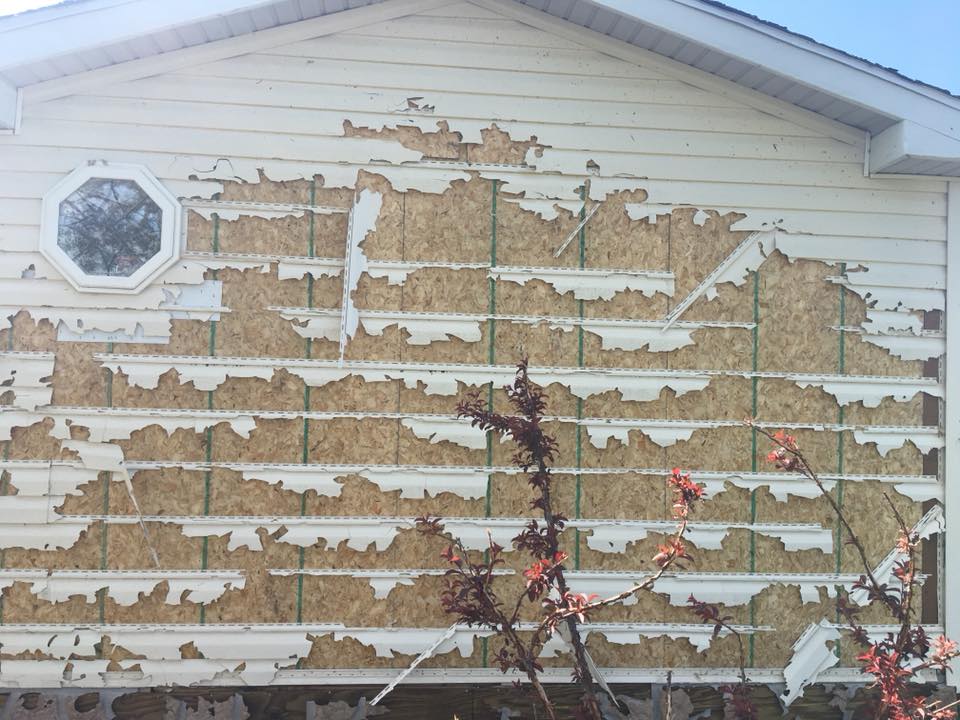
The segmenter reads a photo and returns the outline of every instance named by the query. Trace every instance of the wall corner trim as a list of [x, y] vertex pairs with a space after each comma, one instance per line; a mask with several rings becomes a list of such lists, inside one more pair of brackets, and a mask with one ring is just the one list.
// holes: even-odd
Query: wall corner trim
[[[960, 537], [960, 479], [950, 480], [960, 469], [960, 351], [953, 353], [947, 352], [944, 361], [945, 386], [944, 421], [945, 447], [943, 469], [945, 496], [946, 538]], [[947, 338], [960, 338], [960, 182], [951, 182], [948, 186], [947, 266], [947, 291], [945, 321]], [[944, 623], [946, 635], [952, 637], [960, 636], [960, 594], [946, 591], [944, 599]], [[944, 588], [960, 587], [960, 553], [945, 553], [944, 564]], [[948, 675], [948, 682], [960, 688], [960, 680], [956, 672]]]

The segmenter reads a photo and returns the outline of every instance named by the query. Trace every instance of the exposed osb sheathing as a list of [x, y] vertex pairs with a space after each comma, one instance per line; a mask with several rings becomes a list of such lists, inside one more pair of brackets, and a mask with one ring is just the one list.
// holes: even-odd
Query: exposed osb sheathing
[[[564, 539], [570, 570], [644, 573], [670, 525], [635, 527], [671, 519], [671, 499], [661, 472], [675, 466], [732, 475], [694, 519], [726, 530], [692, 547], [695, 571], [732, 573], [742, 582], [752, 573], [859, 573], [856, 557], [844, 544], [775, 535], [778, 522], [832, 534], [837, 524], [824, 499], [743, 487], [743, 479], [766, 469], [767, 444], [740, 423], [751, 416], [772, 427], [791, 424], [814, 466], [827, 476], [868, 475], [832, 483], [877, 564], [892, 548], [897, 531], [885, 507], [887, 493], [909, 524], [921, 518], [921, 504], [897, 493], [886, 476], [925, 474], [917, 426], [924, 425], [922, 393], [899, 397], [886, 385], [844, 405], [799, 372], [841, 383], [849, 374], [919, 379], [924, 367], [864, 340], [870, 304], [832, 280], [844, 271], [823, 254], [797, 252], [791, 229], [755, 237], [752, 215], [704, 205], [695, 196], [664, 206], [662, 182], [613, 173], [577, 150], [571, 187], [541, 196], [531, 175], [546, 183], [570, 180], [537, 169], [560, 161], [545, 133], [506, 132], [492, 121], [478, 133], [464, 132], [438, 114], [435, 128], [393, 127], [344, 117], [341, 137], [397, 153], [359, 167], [353, 182], [343, 183], [334, 162], [281, 183], [262, 167], [244, 182], [220, 178], [214, 209], [186, 212], [186, 260], [211, 263], [191, 277], [219, 287], [221, 312], [214, 319], [173, 318], [163, 342], [67, 342], [41, 313], [18, 312], [0, 333], [0, 351], [52, 352], [52, 410], [14, 424], [2, 445], [3, 461], [59, 461], [104, 472], [51, 505], [49, 523], [74, 520], [83, 527], [64, 549], [24, 548], [9, 540], [2, 556], [3, 568], [146, 571], [189, 571], [240, 570], [244, 586], [221, 588], [206, 603], [169, 597], [169, 577], [125, 605], [102, 589], [91, 603], [79, 594], [62, 603], [45, 600], [23, 580], [3, 590], [3, 623], [170, 624], [304, 624], [300, 644], [267, 671], [404, 668], [418, 652], [386, 650], [355, 629], [409, 628], [402, 640], [450, 624], [438, 606], [441, 578], [424, 574], [378, 598], [368, 580], [347, 571], [442, 569], [438, 551], [411, 530], [411, 518], [425, 514], [506, 522], [532, 516], [524, 476], [506, 472], [514, 449], [495, 437], [479, 443], [450, 436], [457, 398], [478, 390], [499, 410], [508, 409], [505, 392], [454, 366], [455, 393], [377, 373], [362, 363], [510, 366], [526, 356], [535, 368], [582, 368], [595, 380], [602, 368], [619, 368], [629, 380], [585, 391], [572, 383], [550, 383], [548, 431], [557, 438], [555, 507], [574, 523]], [[749, 665], [782, 669], [805, 627], [835, 613], [825, 587], [816, 602], [792, 584], [772, 582], [748, 601], [725, 608], [735, 622], [757, 629], [749, 639]], [[723, 636], [698, 649], [693, 632], [662, 627], [621, 642], [592, 631], [587, 645], [601, 667], [730, 668], [739, 662], [736, 640]], [[656, 275], [657, 282], [618, 291], [608, 298], [584, 300], [554, 284], [543, 268]], [[695, 624], [684, 606], [652, 593], [597, 619], [612, 623]], [[359, 215], [348, 215], [361, 192], [376, 194], [381, 204], [359, 245], [368, 263], [413, 263], [368, 268], [345, 294], [343, 266]], [[424, 662], [423, 668], [489, 666], [497, 645], [475, 637]], [[123, 451], [124, 467], [95, 466], [81, 454], [63, 453], [62, 440], [98, 437]], [[429, 481], [449, 465], [481, 477], [479, 493]], [[311, 312], [326, 311], [333, 327], [354, 308], [360, 320], [354, 335], [313, 330]], [[111, 357], [122, 352], [160, 366], [155, 388]], [[602, 531], [576, 522], [623, 520], [623, 550], [595, 541]], [[520, 592], [525, 559], [515, 551], [506, 556], [504, 593]], [[413, 182], [397, 172], [424, 172], [428, 161], [456, 163], [440, 180]], [[58, 408], [100, 408], [114, 423], [72, 420], [52, 412]], [[473, 336], [437, 339], [453, 314], [467, 314]], [[99, 649], [110, 670], [131, 670], [138, 653], [122, 648], [111, 655]], [[866, 425], [893, 428], [882, 451], [855, 434]], [[224, 376], [184, 375], [206, 358], [227, 362]], [[523, 283], [490, 277], [492, 268], [539, 269]], [[290, 211], [243, 213], [228, 203], [294, 204]], [[295, 466], [311, 474], [300, 488], [283, 485], [276, 474]], [[365, 523], [328, 542], [324, 530], [342, 517]], [[225, 662], [226, 671], [256, 685], [264, 671]], [[379, 465], [407, 476], [382, 488], [370, 474]], [[598, 442], [605, 420], [628, 423], [629, 431]], [[344, 377], [312, 382], [306, 368], [344, 370]], [[755, 239], [763, 251], [752, 265], [734, 255]], [[438, 314], [428, 332], [408, 326], [418, 312]], [[364, 321], [386, 312], [400, 319], [379, 331]], [[304, 272], [284, 275], [284, 255], [301, 261]], [[184, 659], [204, 660], [202, 632]], [[159, 422], [184, 416], [197, 422], [165, 429]], [[665, 322], [688, 296], [695, 297], [674, 324]], [[715, 285], [709, 278], [729, 261], [734, 269]], [[410, 113], [431, 113], [412, 95]], [[608, 329], [621, 320], [627, 329], [619, 337]], [[336, 266], [321, 273], [318, 257]], [[567, 665], [563, 654], [544, 665]], [[704, 380], [697, 390], [680, 381]]]

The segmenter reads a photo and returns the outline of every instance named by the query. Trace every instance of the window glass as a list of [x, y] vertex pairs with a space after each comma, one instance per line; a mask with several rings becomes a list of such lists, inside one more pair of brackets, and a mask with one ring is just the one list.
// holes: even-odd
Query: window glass
[[161, 251], [162, 210], [133, 180], [121, 179], [91, 178], [60, 202], [57, 244], [86, 275], [129, 277]]

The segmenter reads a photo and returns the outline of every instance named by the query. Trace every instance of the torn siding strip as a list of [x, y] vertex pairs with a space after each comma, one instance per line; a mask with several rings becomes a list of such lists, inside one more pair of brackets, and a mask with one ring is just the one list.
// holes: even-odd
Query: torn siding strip
[[[664, 574], [656, 583], [655, 592], [668, 595], [670, 603], [677, 606], [686, 606], [688, 598], [692, 593], [705, 602], [734, 606], [743, 605], [762, 591], [776, 584], [798, 587], [804, 603], [820, 601], [820, 588], [825, 589], [828, 597], [836, 597], [836, 586], [841, 585], [848, 589], [860, 578], [855, 574], [791, 573], [763, 573], [686, 572]], [[374, 599], [384, 599], [396, 588], [402, 585], [412, 587], [420, 577], [443, 577], [447, 571], [443, 569], [389, 569], [377, 570], [322, 568], [293, 569], [269, 569], [269, 575], [284, 577], [303, 575], [322, 577], [348, 577], [368, 581], [374, 591]], [[608, 597], [627, 590], [649, 575], [645, 570], [630, 571], [568, 571], [566, 575], [572, 591], [585, 594], [595, 593], [602, 597]], [[624, 606], [634, 605], [639, 601], [635, 595], [623, 601]], [[494, 571], [497, 576], [514, 575], [513, 570]]]
[[55, 497], [62, 497], [81, 494], [80, 486], [96, 480], [100, 472], [70, 461], [50, 460], [0, 460], [0, 473], [7, 473], [9, 477], [8, 485], [17, 492], [6, 497], [12, 498], [36, 496]]
[[73, 341], [165, 343], [169, 341], [172, 319], [183, 319], [206, 321], [218, 318], [230, 309], [221, 306], [221, 287], [218, 281], [204, 281], [198, 285], [165, 285], [147, 289], [133, 300], [125, 299], [134, 296], [118, 295], [105, 296], [86, 293], [75, 293], [76, 297], [85, 296], [82, 302], [56, 291], [45, 297], [43, 289], [30, 291], [25, 295], [19, 292], [19, 286], [11, 286], [7, 298], [17, 297], [20, 304], [0, 307], [0, 321], [10, 326], [9, 317], [25, 310], [37, 322], [46, 318], [58, 329], [58, 340]]
[[[667, 595], [671, 604], [677, 606], [686, 606], [690, 595], [695, 594], [698, 600], [709, 603], [717, 603], [728, 607], [744, 605], [761, 592], [774, 585], [797, 586], [803, 603], [820, 602], [820, 588], [825, 589], [828, 597], [836, 597], [836, 586], [841, 585], [849, 590], [860, 576], [856, 574], [788, 573], [683, 572], [664, 574], [656, 583], [654, 592]], [[575, 592], [596, 593], [603, 598], [625, 591], [647, 575], [642, 571], [577, 571], [565, 573], [570, 585]], [[623, 602], [624, 606], [638, 603], [635, 595]]]
[[[515, 466], [493, 466], [370, 465], [201, 462], [160, 460], [154, 461], [135, 460], [124, 462], [129, 474], [148, 469], [177, 468], [187, 471], [202, 471], [219, 468], [240, 472], [244, 480], [257, 480], [278, 485], [285, 490], [301, 493], [311, 489], [325, 496], [339, 496], [345, 481], [352, 476], [359, 476], [377, 485], [382, 492], [400, 491], [400, 498], [419, 499], [448, 492], [470, 500], [484, 496], [489, 473], [513, 475], [521, 473]], [[9, 473], [9, 484], [18, 491], [0, 501], [0, 506], [10, 505], [0, 516], [16, 519], [19, 501], [31, 496], [46, 496], [51, 506], [61, 505], [66, 494], [79, 494], [79, 486], [97, 479], [98, 472], [69, 461], [0, 461], [0, 470]], [[727, 483], [750, 491], [766, 488], [778, 502], [786, 502], [790, 495], [811, 499], [820, 496], [819, 488], [802, 476], [788, 473], [696, 470], [691, 473], [694, 480], [705, 485], [709, 497], [724, 492]], [[893, 485], [896, 491], [917, 502], [943, 499], [943, 486], [935, 475], [844, 474], [820, 476], [828, 491], [841, 479], [847, 482], [875, 481]], [[579, 468], [558, 466], [554, 470], [554, 474], [610, 475], [633, 476], [667, 477], [670, 468], [608, 467]]]
[[877, 333], [871, 332], [865, 328], [853, 327], [834, 327], [833, 329], [847, 333], [860, 334], [862, 340], [883, 348], [891, 354], [899, 357], [903, 360], [928, 360], [942, 357], [946, 351], [946, 339], [944, 334], [936, 331], [923, 331], [919, 333], [907, 332], [887, 332]]
[[[689, 440], [695, 430], [725, 427], [742, 427], [742, 422], [730, 420], [702, 420], [692, 421], [665, 419], [587, 418], [576, 422], [587, 430], [592, 445], [603, 450], [611, 437], [626, 445], [631, 431], [639, 431], [661, 447], [668, 447], [678, 442]], [[807, 429], [820, 432], [852, 431], [857, 444], [875, 443], [879, 453], [884, 456], [892, 449], [902, 447], [906, 442], [910, 442], [923, 452], [943, 446], [944, 438], [937, 426], [901, 426], [897, 427], [785, 422], [768, 422], [758, 423], [759, 427], [775, 429]]]
[[794, 381], [801, 388], [812, 386], [819, 387], [836, 398], [838, 403], [843, 406], [859, 401], [867, 408], [878, 408], [883, 399], [889, 397], [898, 402], [907, 402], [920, 393], [925, 393], [932, 397], [943, 398], [944, 386], [935, 378], [921, 378], [843, 375], [831, 376], [820, 376], [801, 374], [788, 374], [787, 379]]
[[[95, 657], [104, 637], [134, 657], [112, 659], [136, 683], [146, 681], [152, 684], [207, 684], [214, 679], [239, 681], [251, 685], [272, 684], [280, 669], [293, 667], [310, 652], [315, 638], [329, 636], [338, 641], [350, 638], [375, 649], [377, 657], [390, 658], [395, 654], [416, 655], [449, 631], [444, 628], [384, 627], [349, 627], [338, 623], [284, 624], [266, 624], [46, 625], [4, 625], [0, 633], [0, 642], [6, 654], [41, 653], [50, 659], [39, 662], [62, 661]], [[712, 627], [698, 624], [644, 623], [599, 623], [589, 625], [589, 631], [603, 634], [612, 642], [637, 645], [642, 638], [665, 637], [689, 640], [700, 652], [708, 648], [713, 634]], [[435, 654], [445, 654], [455, 650], [465, 659], [474, 655], [475, 639], [491, 635], [493, 631], [459, 625], [447, 640], [439, 644]], [[192, 643], [204, 659], [181, 659], [181, 647]], [[734, 627], [739, 632], [765, 631], [770, 628]], [[522, 631], [534, 630], [534, 623], [520, 625]], [[89, 681], [103, 683], [102, 676]], [[60, 686], [61, 674], [53, 686]], [[79, 660], [80, 667], [87, 667], [85, 661]], [[137, 665], [143, 675], [136, 676]]]
[[[127, 467], [132, 474], [140, 469], [175, 467], [187, 470], [206, 470], [216, 467], [242, 472], [244, 478], [280, 484], [285, 489], [300, 492], [312, 488], [320, 494], [338, 495], [343, 485], [336, 480], [356, 475], [373, 482], [384, 492], [400, 490], [402, 498], [421, 498], [448, 491], [471, 500], [484, 495], [488, 475], [492, 473], [514, 475], [522, 473], [514, 466], [388, 465], [298, 464], [270, 463], [202, 463], [167, 461], [127, 461]], [[725, 491], [726, 483], [749, 490], [767, 488], [777, 501], [785, 503], [790, 495], [807, 498], [820, 497], [820, 490], [803, 475], [779, 472], [751, 472], [712, 470], [695, 470], [690, 473], [695, 482], [704, 484], [710, 497]], [[821, 480], [830, 491], [838, 480], [853, 482], [877, 481], [893, 485], [898, 492], [916, 501], [943, 498], [943, 486], [935, 475], [866, 474], [822, 475]], [[670, 468], [610, 467], [558, 467], [552, 471], [558, 475], [605, 475], [667, 477], [670, 472]]]
[[840, 632], [837, 627], [825, 619], [817, 623], [809, 625], [794, 644], [791, 658], [784, 670], [785, 692], [779, 698], [787, 707], [803, 694], [803, 690], [815, 681], [822, 672], [839, 663], [839, 657], [833, 652], [832, 645], [840, 639]]
[[[240, 437], [249, 438], [259, 420], [308, 418], [318, 420], [347, 419], [398, 420], [418, 437], [434, 443], [449, 441], [473, 449], [486, 448], [486, 433], [471, 425], [469, 420], [448, 415], [421, 413], [250, 411], [145, 408], [48, 406], [39, 408], [36, 413], [0, 408], [0, 440], [10, 439], [12, 428], [30, 426], [48, 418], [54, 419], [53, 437], [67, 441], [74, 426], [89, 428], [91, 442], [98, 443], [129, 438], [134, 431], [156, 424], [169, 434], [180, 428], [200, 432], [221, 423], [227, 423]], [[630, 431], [639, 431], [664, 448], [687, 439], [697, 430], [727, 427], [742, 427], [742, 422], [733, 420], [712, 420], [690, 421], [661, 419], [546, 417], [547, 422], [576, 423], [586, 429], [594, 446], [603, 449], [611, 437], [627, 444]], [[858, 444], [874, 443], [881, 455], [910, 442], [923, 452], [943, 446], [944, 437], [936, 426], [869, 426], [784, 422], [763, 422], [762, 427], [804, 429], [822, 432], [852, 431]]]
[[162, 581], [169, 583], [164, 602], [169, 605], [178, 605], [184, 600], [194, 603], [208, 603], [220, 598], [229, 589], [244, 589], [245, 577], [241, 570], [220, 570], [212, 571], [178, 570], [149, 571], [143, 570], [53, 570], [31, 569], [0, 569], [0, 588], [9, 587], [18, 582], [33, 584], [30, 591], [40, 599], [55, 603], [65, 602], [76, 596], [82, 596], [88, 604], [95, 602], [99, 591], [103, 590], [121, 606], [131, 606], [137, 602], [141, 594], [150, 595]]
[[654, 271], [636, 271], [607, 269], [551, 268], [498, 266], [489, 270], [489, 277], [522, 285], [532, 280], [537, 280], [550, 284], [558, 294], [572, 293], [576, 300], [611, 300], [617, 293], [629, 290], [637, 291], [648, 297], [661, 293], [667, 296], [672, 296], [674, 292], [674, 276], [672, 272]]
[[358, 194], [350, 211], [344, 265], [339, 341], [339, 356], [342, 363], [348, 341], [353, 338], [358, 328], [359, 316], [353, 302], [353, 292], [357, 289], [360, 277], [367, 269], [367, 259], [360, 246], [370, 232], [375, 230], [383, 199], [381, 193], [363, 189]]
[[357, 475], [377, 485], [382, 492], [400, 491], [400, 498], [422, 499], [428, 496], [435, 497], [442, 493], [451, 493], [467, 499], [477, 499], [485, 495], [488, 476], [484, 469], [448, 467], [395, 467], [355, 466], [345, 470], [333, 468], [328, 469], [301, 465], [299, 466], [279, 467], [245, 468], [241, 470], [244, 480], [258, 480], [272, 484], [279, 484], [283, 489], [301, 493], [311, 490], [326, 496], [339, 496], [343, 485], [336, 480], [351, 475]]
[[[322, 386], [349, 376], [360, 376], [367, 382], [401, 380], [408, 389], [415, 389], [422, 384], [427, 395], [455, 395], [462, 385], [476, 387], [491, 383], [499, 387], [511, 382], [517, 370], [513, 366], [355, 361], [342, 364], [333, 361], [272, 358], [257, 358], [193, 356], [163, 356], [95, 354], [94, 358], [113, 372], [123, 372], [132, 384], [149, 389], [157, 388], [161, 375], [172, 369], [176, 371], [182, 384], [192, 381], [199, 390], [213, 390], [230, 377], [258, 377], [268, 381], [276, 371], [282, 369], [298, 376], [312, 387]], [[620, 392], [624, 400], [646, 401], [656, 399], [665, 387], [670, 387], [678, 396], [705, 388], [714, 372], [620, 368], [530, 367], [530, 377], [542, 387], [557, 383], [565, 386], [575, 395], [584, 399], [593, 395], [615, 390]]]
[[[922, 539], [927, 539], [936, 534], [944, 532], [945, 528], [945, 520], [942, 506], [935, 504], [910, 530]], [[899, 551], [895, 546], [873, 570], [873, 575], [879, 583], [897, 587], [899, 582], [894, 573], [897, 564], [907, 560], [907, 555]], [[869, 604], [869, 597], [866, 590], [859, 588], [850, 592], [849, 596], [852, 601], [861, 606]]]
[[325, 215], [347, 213], [349, 209], [340, 207], [290, 203], [215, 200], [211, 199], [206, 200], [191, 199], [180, 202], [185, 209], [195, 212], [208, 221], [212, 219], [213, 214], [217, 215], [221, 221], [234, 221], [244, 217], [257, 217], [265, 219], [276, 219], [286, 217], [301, 217], [306, 213]]
[[[467, 342], [478, 342], [482, 336], [482, 325], [489, 321], [518, 323], [532, 325], [547, 324], [550, 328], [569, 332], [579, 327], [601, 338], [603, 349], [637, 350], [646, 347], [652, 352], [668, 351], [693, 344], [692, 332], [704, 328], [729, 328], [752, 329], [752, 323], [720, 322], [682, 322], [667, 329], [664, 321], [546, 316], [494, 315], [361, 310], [359, 314], [360, 321], [368, 335], [380, 336], [387, 327], [396, 326], [408, 332], [406, 343], [413, 345], [426, 345], [456, 337]], [[337, 310], [270, 306], [269, 310], [277, 312], [285, 319], [291, 321], [296, 332], [304, 338], [337, 340], [341, 312]]]
[[[824, 553], [832, 553], [833, 541], [830, 529], [813, 524], [747, 523], [700, 523], [688, 526], [687, 538], [700, 549], [720, 549], [722, 542], [731, 530], [744, 529], [780, 540], [787, 551], [818, 549]], [[592, 534], [587, 539], [588, 547], [600, 552], [623, 553], [628, 545], [645, 538], [649, 532], [669, 534], [669, 521], [622, 521], [579, 520], [568, 523], [582, 530], [591, 530]]]
[[[327, 548], [335, 548], [345, 541], [350, 549], [366, 552], [372, 544], [379, 553], [389, 548], [400, 531], [413, 529], [416, 523], [413, 517], [366, 516], [162, 516], [143, 516], [145, 523], [164, 523], [178, 526], [186, 537], [222, 537], [229, 534], [228, 551], [244, 547], [256, 551], [264, 549], [258, 531], [264, 529], [279, 542], [305, 547], [316, 545], [322, 537]], [[832, 530], [813, 524], [701, 522], [689, 524], [688, 537], [693, 544], [703, 549], [718, 549], [726, 535], [735, 530], [751, 531], [779, 539], [788, 551], [816, 548], [825, 553], [832, 552]], [[601, 552], [622, 553], [630, 543], [646, 538], [649, 533], [670, 534], [676, 525], [668, 520], [631, 520], [579, 519], [570, 521], [569, 526], [593, 533], [587, 541], [590, 547]], [[526, 525], [527, 520], [522, 518], [450, 517], [443, 520], [447, 529], [462, 540], [467, 549], [483, 550], [488, 547], [488, 533], [508, 551], [512, 549], [511, 539]], [[55, 522], [40, 526], [44, 530], [55, 529], [60, 526], [85, 529], [95, 522], [119, 525], [138, 524], [139, 517], [124, 515], [65, 515]]]
[[55, 360], [55, 354], [48, 352], [31, 352], [9, 351], [0, 353], [0, 398], [6, 397], [5, 403], [10, 406], [26, 410], [35, 410], [38, 406], [50, 404], [53, 390], [51, 383]]
[[[734, 632], [746, 635], [750, 635], [756, 632], [768, 632], [774, 629], [768, 626], [732, 625], [733, 630], [725, 629], [715, 635], [713, 626], [700, 624], [618, 623], [591, 623], [581, 627], [581, 633], [585, 635], [595, 632], [604, 635], [608, 642], [621, 645], [630, 644], [639, 644], [643, 638], [667, 637], [672, 640], [685, 639], [701, 653], [707, 650], [715, 637], [724, 637]], [[531, 624], [530, 629], [536, 627]]]
[[[373, 590], [375, 599], [386, 599], [393, 590], [400, 586], [414, 586], [416, 580], [422, 577], [441, 577], [447, 574], [447, 569], [374, 570], [323, 568], [313, 568], [295, 569], [269, 569], [268, 574], [272, 576], [287, 577], [305, 575], [319, 577], [348, 577], [367, 580]], [[492, 575], [499, 576], [514, 575], [514, 570], [495, 570]]]

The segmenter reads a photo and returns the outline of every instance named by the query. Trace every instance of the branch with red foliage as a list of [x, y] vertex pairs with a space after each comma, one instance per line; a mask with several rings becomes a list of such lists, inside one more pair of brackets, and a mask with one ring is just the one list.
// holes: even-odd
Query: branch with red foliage
[[769, 439], [774, 445], [766, 459], [780, 469], [800, 473], [815, 483], [845, 530], [848, 544], [856, 548], [864, 573], [853, 587], [866, 593], [868, 604], [884, 606], [898, 625], [898, 631], [888, 633], [881, 640], [872, 640], [858, 620], [859, 609], [851, 605], [843, 594], [838, 597], [838, 610], [849, 626], [854, 640], [865, 649], [856, 658], [862, 663], [864, 672], [874, 677], [873, 686], [879, 692], [873, 716], [881, 720], [951, 720], [957, 716], [953, 708], [957, 703], [942, 705], [912, 691], [911, 684], [922, 670], [934, 668], [948, 673], [951, 660], [960, 656], [957, 643], [941, 636], [931, 641], [922, 625], [914, 623], [914, 602], [920, 583], [917, 570], [917, 554], [921, 541], [919, 534], [908, 527], [904, 519], [888, 496], [883, 495], [898, 526], [897, 553], [905, 558], [896, 562], [892, 571], [897, 583], [892, 587], [876, 578], [865, 548], [848, 521], [843, 509], [827, 490], [803, 453], [796, 439], [782, 430], [772, 433], [748, 420], [746, 424]]
[[[528, 483], [535, 492], [529, 508], [540, 512], [541, 519], [532, 519], [512, 541], [514, 548], [532, 557], [532, 563], [523, 573], [526, 587], [508, 607], [494, 591], [494, 567], [502, 563], [503, 548], [490, 540], [484, 561], [471, 562], [462, 541], [445, 531], [441, 518], [418, 517], [418, 529], [425, 534], [443, 538], [448, 546], [441, 555], [451, 567], [445, 575], [446, 587], [440, 599], [443, 610], [465, 624], [481, 626], [494, 630], [505, 643], [494, 658], [504, 672], [513, 668], [526, 674], [549, 717], [555, 719], [555, 711], [537, 674], [543, 670], [537, 659], [547, 639], [563, 625], [574, 653], [574, 676], [585, 691], [577, 716], [597, 720], [601, 718], [588, 656], [578, 627], [591, 613], [653, 588], [657, 580], [671, 567], [691, 559], [683, 541], [689, 516], [695, 505], [704, 498], [704, 489], [676, 468], [668, 480], [674, 494], [674, 514], [678, 529], [662, 544], [653, 560], [658, 570], [625, 591], [604, 599], [571, 592], [564, 573], [568, 555], [561, 548], [561, 538], [568, 520], [554, 509], [551, 465], [557, 449], [556, 440], [542, 428], [547, 403], [543, 391], [529, 380], [527, 362], [519, 363], [514, 383], [505, 389], [514, 414], [508, 415], [493, 412], [479, 394], [471, 394], [457, 406], [458, 417], [470, 419], [472, 426], [509, 438], [517, 447], [511, 461], [527, 474]], [[518, 630], [524, 606], [539, 602], [542, 619], [526, 641]]]

